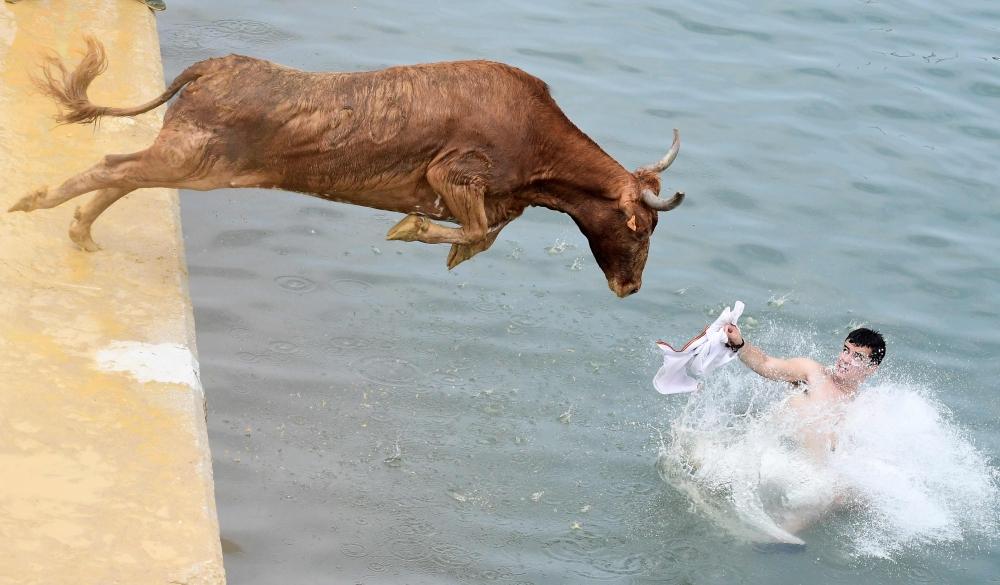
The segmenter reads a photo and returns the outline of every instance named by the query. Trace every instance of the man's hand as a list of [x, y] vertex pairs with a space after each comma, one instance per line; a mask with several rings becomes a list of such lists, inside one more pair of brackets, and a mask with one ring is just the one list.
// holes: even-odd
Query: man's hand
[[724, 327], [724, 331], [727, 336], [730, 345], [735, 346], [742, 346], [744, 342], [740, 329], [736, 325], [730, 324]]

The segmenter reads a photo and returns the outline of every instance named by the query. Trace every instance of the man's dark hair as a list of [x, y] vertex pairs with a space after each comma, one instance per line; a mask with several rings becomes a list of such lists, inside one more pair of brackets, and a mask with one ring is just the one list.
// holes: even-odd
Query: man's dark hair
[[881, 363], [884, 358], [886, 351], [885, 341], [882, 335], [876, 330], [865, 328], [858, 328], [849, 333], [846, 340], [858, 346], [870, 348], [871, 352], [870, 359], [873, 364], [877, 365]]

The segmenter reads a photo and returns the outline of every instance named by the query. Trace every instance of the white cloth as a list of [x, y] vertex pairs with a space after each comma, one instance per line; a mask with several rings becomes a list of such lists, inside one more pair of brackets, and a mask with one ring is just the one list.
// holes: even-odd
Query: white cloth
[[660, 394], [670, 394], [691, 392], [697, 389], [698, 381], [713, 370], [728, 363], [737, 357], [737, 353], [725, 345], [728, 339], [723, 327], [730, 324], [736, 325], [746, 306], [740, 301], [736, 301], [732, 310], [728, 307], [708, 326], [699, 334], [690, 340], [678, 351], [664, 341], [658, 341], [657, 345], [663, 353], [663, 363], [653, 379], [653, 385]]

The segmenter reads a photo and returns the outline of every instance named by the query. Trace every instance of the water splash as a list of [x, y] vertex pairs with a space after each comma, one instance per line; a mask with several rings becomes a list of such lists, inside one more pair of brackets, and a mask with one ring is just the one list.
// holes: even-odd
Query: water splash
[[855, 552], [863, 555], [889, 558], [905, 550], [920, 546], [962, 542], [979, 537], [994, 538], [998, 535], [1000, 492], [998, 488], [998, 474], [944, 405], [936, 401], [925, 389], [909, 384], [887, 382], [872, 388], [857, 398], [850, 407], [844, 421], [839, 449], [831, 462], [831, 470], [847, 490], [856, 511], [845, 528], [851, 532]]
[[785, 303], [792, 299], [792, 293], [794, 292], [790, 291], [783, 294], [777, 295], [773, 295], [768, 299], [767, 304], [770, 306], [778, 308], [782, 307]]
[[[854, 400], [844, 404], [827, 419], [805, 420], [791, 415], [786, 401], [796, 390], [761, 379], [737, 364], [714, 377], [701, 392], [692, 395], [680, 414], [671, 421], [668, 436], [662, 443], [657, 464], [662, 479], [686, 495], [695, 509], [732, 534], [750, 541], [800, 543], [799, 534], [813, 539], [824, 532], [846, 546], [845, 554], [892, 559], [924, 547], [957, 544], [977, 546], [1000, 535], [1000, 476], [944, 404], [925, 385], [883, 379], [864, 388]], [[803, 445], [803, 432], [818, 436], [835, 435], [835, 450], [819, 453]]]
[[551, 246], [547, 246], [545, 249], [549, 255], [558, 255], [562, 254], [565, 250], [570, 249], [574, 249], [576, 246], [561, 238], [556, 238], [555, 242]]

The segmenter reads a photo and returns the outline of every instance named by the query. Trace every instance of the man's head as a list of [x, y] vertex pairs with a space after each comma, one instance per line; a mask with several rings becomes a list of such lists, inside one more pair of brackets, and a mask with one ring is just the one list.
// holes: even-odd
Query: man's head
[[884, 340], [881, 334], [877, 331], [866, 328], [859, 328], [849, 333], [834, 366], [833, 376], [838, 382], [850, 384], [858, 384], [875, 372], [884, 358], [886, 349]]

